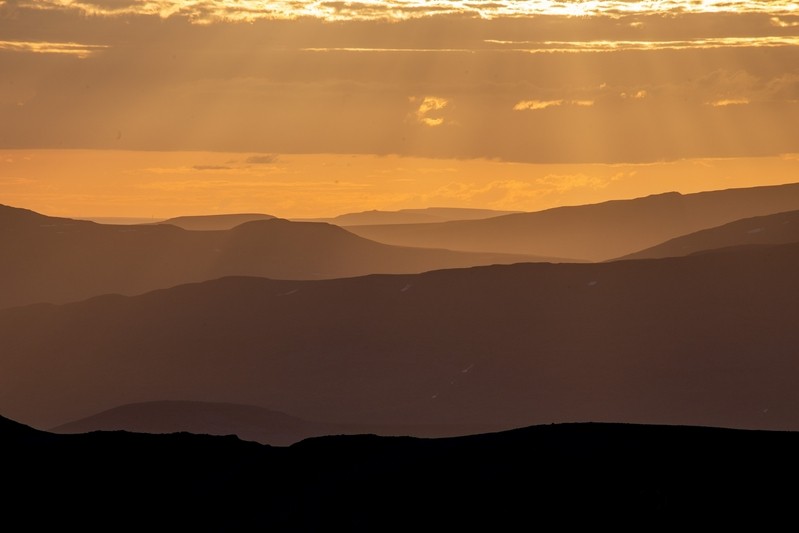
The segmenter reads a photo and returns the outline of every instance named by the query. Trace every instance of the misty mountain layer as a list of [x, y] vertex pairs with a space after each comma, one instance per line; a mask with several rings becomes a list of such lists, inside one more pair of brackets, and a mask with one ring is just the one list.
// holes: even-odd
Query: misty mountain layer
[[189, 231], [170, 225], [102, 225], [91, 222], [43, 216], [27, 210], [0, 206], [0, 246], [7, 251], [0, 262], [0, 308], [39, 302], [60, 303], [108, 293], [135, 294], [150, 290], [233, 275], [263, 276], [282, 279], [320, 279], [355, 276], [376, 273], [408, 273], [437, 269], [544, 259], [518, 255], [480, 254], [397, 247], [376, 243], [354, 235], [336, 226], [326, 224], [293, 222], [280, 219], [259, 220], [242, 224], [228, 231]]
[[620, 200], [588, 205], [556, 208], [538, 212], [513, 214], [481, 220], [459, 221], [429, 224], [354, 226], [347, 229], [363, 237], [388, 244], [470, 251], [487, 251], [602, 261], [633, 253], [679, 236], [745, 218], [799, 209], [799, 184], [710, 191], [685, 195], [674, 192], [629, 200]]

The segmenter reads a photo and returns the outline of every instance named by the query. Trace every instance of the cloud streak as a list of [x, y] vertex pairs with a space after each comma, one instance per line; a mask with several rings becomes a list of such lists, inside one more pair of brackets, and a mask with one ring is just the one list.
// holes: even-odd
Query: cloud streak
[[265, 155], [257, 155], [248, 157], [245, 161], [247, 164], [262, 165], [269, 165], [274, 164], [278, 162], [279, 158], [276, 154], [267, 154]]
[[768, 35], [766, 36], [734, 37], [717, 37], [677, 40], [620, 40], [530, 41], [522, 41], [487, 39], [483, 41], [484, 46], [478, 46], [470, 48], [418, 48], [410, 47], [404, 48], [390, 47], [313, 47], [301, 48], [302, 51], [311, 52], [391, 53], [451, 53], [470, 54], [482, 52], [522, 53], [531, 54], [580, 53], [602, 53], [626, 51], [692, 50], [799, 47], [799, 36], [784, 35], [778, 36]]
[[495, 45], [500, 50], [511, 52], [537, 53], [563, 53], [633, 51], [666, 50], [691, 50], [704, 49], [778, 47], [799, 46], [799, 36], [758, 36], [756, 37], [725, 37], [679, 40], [666, 40], [662, 41], [646, 40], [598, 40], [576, 41], [522, 41], [484, 40], [488, 45]]
[[746, 105], [750, 103], [750, 100], [747, 98], [726, 98], [712, 101], [707, 104], [713, 107], [723, 107], [741, 105]]
[[558, 107], [564, 105], [570, 105], [580, 107], [592, 107], [596, 101], [588, 99], [565, 100], [560, 99], [558, 100], [523, 100], [514, 105], [513, 110], [518, 111], [533, 111], [546, 109], [552, 107]]
[[70, 42], [52, 42], [30, 41], [16, 41], [0, 40], [0, 50], [29, 53], [70, 55], [80, 58], [84, 58], [89, 56], [96, 52], [108, 48], [104, 45], [85, 44]]
[[536, 110], [541, 110], [546, 108], [559, 106], [563, 104], [564, 100], [524, 100], [517, 103], [513, 108], [515, 111]]

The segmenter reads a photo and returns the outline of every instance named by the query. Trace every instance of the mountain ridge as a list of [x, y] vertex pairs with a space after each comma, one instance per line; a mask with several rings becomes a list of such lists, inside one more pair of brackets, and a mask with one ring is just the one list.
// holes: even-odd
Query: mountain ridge
[[649, 259], [687, 255], [707, 251], [741, 246], [783, 244], [799, 242], [799, 210], [737, 220], [723, 225], [681, 236], [649, 248], [618, 258], [619, 260], [638, 259]]

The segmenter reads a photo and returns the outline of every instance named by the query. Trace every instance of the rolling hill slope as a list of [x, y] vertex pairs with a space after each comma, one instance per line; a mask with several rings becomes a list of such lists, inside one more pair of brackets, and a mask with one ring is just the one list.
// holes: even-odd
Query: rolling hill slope
[[644, 259], [682, 256], [705, 251], [730, 247], [769, 244], [781, 244], [799, 242], [799, 210], [769, 215], [749, 218], [679, 237], [653, 247], [625, 256], [620, 259]]

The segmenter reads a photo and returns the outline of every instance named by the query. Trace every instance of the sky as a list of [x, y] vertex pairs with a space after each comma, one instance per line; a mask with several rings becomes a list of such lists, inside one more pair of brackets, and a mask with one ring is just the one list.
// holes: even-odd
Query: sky
[[0, 202], [60, 216], [168, 216], [229, 212], [262, 212], [287, 217], [329, 216], [350, 211], [436, 206], [531, 210], [676, 190], [683, 192], [799, 181], [799, 1], [661, 1], [373, 0], [360, 2], [227, 0], [0, 0]]

